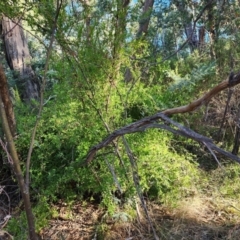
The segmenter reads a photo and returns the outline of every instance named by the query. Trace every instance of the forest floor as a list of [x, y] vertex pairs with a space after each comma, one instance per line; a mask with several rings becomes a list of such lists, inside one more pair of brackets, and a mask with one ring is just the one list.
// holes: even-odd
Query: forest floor
[[[182, 239], [189, 240], [209, 240], [222, 239], [235, 240], [240, 239], [240, 210], [229, 204], [223, 203], [217, 206], [213, 199], [202, 199], [197, 197], [183, 201], [179, 207], [170, 210], [153, 203], [148, 203], [148, 210], [154, 228], [159, 239], [174, 240], [178, 240]], [[56, 219], [49, 220], [49, 226], [41, 231], [41, 238], [45, 240], [53, 240], [57, 239], [72, 240], [104, 239], [109, 240], [121, 239], [130, 240], [140, 240], [155, 239], [149, 221], [147, 221], [143, 213], [139, 213], [138, 217], [133, 221], [125, 221], [110, 219], [106, 216], [104, 210], [93, 204], [85, 204], [79, 203], [72, 206], [70, 211], [68, 206], [63, 203], [55, 206], [58, 213]]]
[[[213, 199], [203, 199], [196, 197], [186, 200], [184, 200], [181, 205], [177, 208], [170, 210], [153, 203], [148, 204], [149, 215], [153, 226], [159, 239], [174, 240], [213, 240], [217, 239], [236, 240], [240, 240], [240, 210], [235, 208], [231, 205], [224, 203], [217, 207]], [[143, 213], [139, 213], [138, 217], [133, 221], [121, 221], [107, 218], [103, 210], [96, 205], [89, 205], [75, 204], [70, 213], [67, 206], [58, 206], [59, 216], [49, 222], [49, 226], [41, 232], [42, 239], [47, 240], [63, 239], [66, 240], [104, 239], [109, 240], [121, 239], [128, 240], [146, 240], [154, 239], [154, 235], [150, 223], [146, 219]]]
[[[150, 218], [154, 229], [159, 239], [174, 240], [214, 240], [218, 239], [235, 240], [240, 240], [240, 210], [228, 203], [222, 202], [215, 203], [214, 199], [209, 199], [197, 197], [184, 200], [178, 207], [173, 209], [165, 208], [154, 203], [148, 203], [148, 209]], [[151, 224], [147, 221], [143, 211], [139, 210], [137, 219], [130, 221], [120, 221], [121, 217], [116, 220], [108, 218], [103, 209], [95, 204], [77, 203], [72, 206], [70, 211], [66, 204], [61, 203], [55, 206], [58, 213], [56, 218], [49, 221], [49, 226], [42, 230], [40, 234], [42, 239], [47, 240], [86, 240], [90, 239], [95, 240], [99, 239], [113, 240], [117, 239], [132, 240], [146, 240], [154, 239], [153, 231], [151, 228]]]
[[[171, 209], [152, 202], [148, 202], [148, 212], [152, 223], [146, 219], [144, 212], [140, 209], [135, 220], [128, 219], [124, 213], [116, 215], [115, 219], [108, 216], [103, 208], [98, 205], [85, 202], [74, 203], [70, 208], [66, 203], [60, 202], [53, 206], [55, 213], [47, 227], [41, 230], [39, 239], [46, 240], [99, 240], [103, 239], [110, 240], [120, 239], [127, 240], [146, 240], [155, 239], [151, 226], [151, 223], [155, 231], [160, 240], [214, 240], [218, 239], [231, 240], [240, 240], [240, 209], [236, 208], [233, 204], [217, 201], [217, 204], [215, 199], [196, 197], [183, 200], [179, 206]], [[7, 231], [0, 228], [0, 239], [3, 240], [13, 239]]]

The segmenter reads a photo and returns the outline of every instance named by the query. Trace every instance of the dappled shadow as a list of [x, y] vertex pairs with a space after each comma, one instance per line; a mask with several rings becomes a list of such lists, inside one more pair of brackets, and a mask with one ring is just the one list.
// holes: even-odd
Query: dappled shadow
[[[177, 240], [181, 239], [188, 240], [214, 240], [218, 239], [225, 240], [238, 240], [240, 233], [240, 219], [239, 215], [234, 213], [234, 211], [226, 206], [219, 209], [211, 199], [203, 199], [195, 197], [184, 201], [177, 208], [171, 209], [152, 203], [148, 203], [148, 210], [159, 239], [165, 240]], [[58, 216], [49, 221], [49, 226], [41, 231], [41, 235], [42, 239], [47, 240], [63, 239], [68, 240], [102, 239], [111, 240], [119, 239], [146, 240], [154, 239], [152, 231], [149, 223], [145, 217], [143, 211], [138, 210], [138, 216], [135, 220], [125, 219], [115, 219], [106, 217], [103, 210], [96, 205], [78, 203], [70, 207], [66, 205], [62, 204], [55, 206]]]
[[3, 230], [5, 226], [7, 226], [8, 222], [11, 218], [13, 214], [12, 210], [17, 207], [21, 199], [17, 183], [16, 182], [12, 176], [11, 178], [11, 173], [10, 169], [3, 165], [1, 166], [0, 167], [1, 171], [0, 172], [0, 240], [5, 240], [12, 239], [10, 234], [6, 231]]
[[84, 240], [93, 239], [96, 233], [98, 224], [100, 224], [102, 215], [104, 214], [102, 209], [98, 205], [94, 204], [86, 203], [75, 203], [72, 207], [64, 203], [60, 202], [57, 205], [53, 206], [55, 213], [56, 211], [56, 216], [51, 219], [47, 228], [43, 229], [40, 234], [42, 240], [57, 240], [61, 239], [68, 240]]
[[[218, 239], [231, 240], [238, 240], [240, 232], [240, 220], [236, 221], [233, 214], [217, 211], [210, 202], [199, 200], [193, 200], [192, 204], [187, 202], [178, 208], [170, 211], [153, 203], [149, 208], [150, 214], [156, 231], [159, 238], [165, 240], [177, 240], [181, 239], [188, 240], [214, 240]], [[112, 240], [115, 239], [150, 239], [154, 239], [150, 226], [146, 219], [142, 218], [141, 221], [137, 220], [131, 223], [120, 224], [120, 223], [112, 225], [109, 230], [104, 239]]]

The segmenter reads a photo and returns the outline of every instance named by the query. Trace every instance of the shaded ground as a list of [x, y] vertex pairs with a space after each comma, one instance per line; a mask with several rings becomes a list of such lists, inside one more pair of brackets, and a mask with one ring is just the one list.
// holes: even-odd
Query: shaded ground
[[65, 240], [70, 239], [74, 240], [75, 239], [79, 239], [85, 240], [94, 238], [95, 233], [98, 225], [103, 214], [103, 211], [99, 209], [97, 205], [92, 205], [88, 204], [86, 205], [79, 203], [77, 203], [71, 209], [67, 205], [63, 204], [56, 206], [57, 213], [56, 218], [49, 221], [49, 226], [40, 233], [42, 239], [47, 240], [63, 239]]
[[[230, 204], [223, 203], [216, 205], [212, 199], [203, 199], [195, 197], [191, 199], [184, 200], [178, 208], [170, 210], [153, 203], [148, 204], [148, 209], [155, 229], [159, 239], [174, 240], [214, 240], [218, 239], [231, 240], [236, 240], [240, 239], [240, 211]], [[108, 218], [104, 210], [96, 205], [77, 203], [70, 207], [63, 203], [60, 203], [54, 207], [57, 215], [51, 219], [48, 226], [40, 232], [41, 239], [48, 240], [86, 240], [91, 239], [95, 240], [99, 239], [113, 240], [117, 239], [132, 240], [130, 239], [143, 240], [154, 239], [152, 230], [142, 211], [138, 210], [138, 217], [134, 220], [128, 220], [119, 214], [117, 219]], [[8, 233], [0, 229], [0, 239], [11, 239]]]

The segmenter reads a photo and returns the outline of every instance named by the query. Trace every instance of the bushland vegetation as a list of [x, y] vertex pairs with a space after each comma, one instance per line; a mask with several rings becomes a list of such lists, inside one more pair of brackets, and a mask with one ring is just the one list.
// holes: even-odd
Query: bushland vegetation
[[86, 239], [171, 239], [238, 239], [240, 219], [239, 152], [239, 66], [240, 42], [239, 27], [240, 6], [238, 1], [160, 1], [153, 0], [137, 1], [116, 0], [112, 1], [69, 0], [11, 1], [0, 2], [2, 40], [1, 41], [0, 98], [2, 123], [0, 143], [2, 147], [0, 165], [0, 233], [20, 239], [68, 239], [84, 239], [84, 233], [76, 236], [71, 231], [65, 235], [64, 230], [56, 228], [55, 233], [50, 236], [49, 223], [54, 219], [72, 220], [77, 225], [77, 216], [89, 218], [93, 227], [85, 235]]

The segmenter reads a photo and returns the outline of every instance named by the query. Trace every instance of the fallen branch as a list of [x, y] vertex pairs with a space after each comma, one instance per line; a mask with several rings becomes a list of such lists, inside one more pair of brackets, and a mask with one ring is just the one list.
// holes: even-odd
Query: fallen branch
[[212, 98], [220, 92], [230, 87], [232, 87], [240, 83], [240, 73], [236, 74], [230, 83], [228, 78], [213, 88], [203, 96], [187, 105], [170, 109], [168, 109], [161, 112], [166, 115], [170, 115], [180, 113], [185, 113], [190, 112], [195, 110], [199, 107], [210, 101], [211, 99]]
[[[170, 109], [165, 110], [156, 114], [142, 119], [138, 121], [132, 123], [115, 131], [109, 135], [103, 140], [101, 142], [90, 149], [86, 157], [86, 164], [90, 163], [96, 155], [97, 151], [109, 145], [112, 141], [121, 136], [132, 133], [144, 131], [149, 128], [161, 128], [169, 131], [175, 134], [181, 135], [190, 138], [207, 146], [208, 149], [214, 150], [226, 156], [239, 163], [240, 163], [240, 159], [237, 156], [218, 147], [208, 138], [197, 133], [190, 129], [185, 127], [166, 116], [168, 116], [179, 113], [184, 113], [191, 112], [195, 110], [204, 104], [210, 101], [210, 99], [223, 90], [229, 87], [232, 87], [240, 83], [240, 73], [238, 73], [230, 82], [229, 79], [223, 81], [201, 97], [187, 105]], [[176, 128], [173, 128], [165, 124], [160, 124], [156, 122], [160, 120], [171, 124]]]

